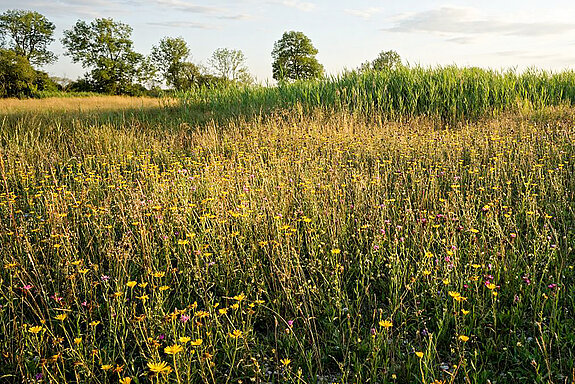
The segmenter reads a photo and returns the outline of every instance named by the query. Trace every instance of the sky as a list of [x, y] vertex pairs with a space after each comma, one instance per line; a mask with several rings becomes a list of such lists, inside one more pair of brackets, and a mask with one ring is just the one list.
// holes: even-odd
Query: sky
[[[59, 56], [58, 62], [42, 68], [51, 75], [76, 79], [87, 71], [64, 55], [64, 49], [60, 42], [64, 30], [71, 28], [78, 19], [88, 21], [105, 16], [132, 26], [135, 51], [146, 54], [164, 37], [184, 37], [191, 49], [193, 62], [204, 65], [216, 48], [242, 49], [247, 59], [247, 66], [257, 80], [264, 83], [271, 80], [271, 53], [274, 44], [285, 31], [300, 31], [305, 33], [319, 51], [317, 58], [328, 74], [336, 74], [346, 69], [357, 68], [363, 62], [374, 59], [380, 51], [395, 50], [405, 63], [429, 66], [444, 65], [475, 66], [499, 69], [536, 67], [551, 70], [575, 69], [575, 2], [559, 0], [538, 1], [532, 0], [437, 1], [329, 0], [211, 0], [19, 0], [16, 8], [37, 11], [56, 24], [55, 41], [49, 48]], [[0, 0], [0, 12], [15, 8], [15, 0]]]

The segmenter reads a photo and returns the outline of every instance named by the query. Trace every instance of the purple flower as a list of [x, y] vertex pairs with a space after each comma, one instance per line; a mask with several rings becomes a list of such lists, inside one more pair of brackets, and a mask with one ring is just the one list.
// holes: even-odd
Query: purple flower
[[186, 323], [190, 318], [190, 316], [188, 315], [183, 314], [180, 316], [180, 320], [182, 323]]
[[557, 287], [557, 284], [553, 283], [551, 284], [550, 285], [549, 283], [548, 288], [553, 289]]
[[287, 322], [289, 327], [292, 327], [294, 322], [294, 320], [290, 320]]
[[110, 278], [110, 277], [106, 275], [102, 275], [101, 278], [101, 279], [103, 282], [107, 282]]

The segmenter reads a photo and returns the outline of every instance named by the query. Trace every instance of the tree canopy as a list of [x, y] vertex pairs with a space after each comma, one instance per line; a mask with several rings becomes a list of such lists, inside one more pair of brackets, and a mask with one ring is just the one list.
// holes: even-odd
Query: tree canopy
[[90, 75], [97, 91], [109, 93], [129, 93], [139, 75], [140, 66], [143, 61], [143, 56], [133, 50], [133, 43], [131, 39], [132, 28], [128, 25], [113, 20], [109, 18], [100, 18], [93, 21], [89, 24], [83, 21], [79, 21], [69, 30], [64, 31], [64, 37], [61, 41], [67, 50], [66, 55], [70, 56], [73, 62], [79, 62], [86, 68], [92, 68]]
[[208, 62], [216, 76], [232, 82], [239, 83], [248, 84], [252, 82], [252, 78], [246, 65], [246, 58], [241, 50], [237, 50], [225, 48], [218, 48], [213, 53]]
[[46, 48], [54, 40], [53, 35], [56, 26], [44, 16], [37, 12], [22, 10], [9, 10], [0, 15], [0, 38], [5, 41], [8, 40], [8, 48], [17, 54], [25, 57], [30, 64], [40, 66], [54, 62], [57, 56]]
[[388, 69], [396, 69], [402, 65], [401, 57], [397, 52], [393, 50], [387, 51], [381, 51], [377, 57], [377, 58], [370, 62], [366, 62], [361, 66], [361, 70], [369, 70], [380, 71]]
[[303, 32], [290, 31], [283, 34], [282, 38], [275, 43], [272, 53], [273, 64], [272, 65], [273, 78], [277, 80], [297, 80], [317, 78], [323, 74], [323, 67], [317, 60], [315, 56], [319, 51], [313, 45], [310, 39]]
[[180, 37], [175, 38], [167, 37], [162, 39], [158, 45], [152, 48], [151, 57], [152, 62], [157, 66], [167, 84], [176, 89], [184, 89], [190, 75], [197, 68], [190, 70], [190, 66], [186, 64], [191, 51], [184, 39]]

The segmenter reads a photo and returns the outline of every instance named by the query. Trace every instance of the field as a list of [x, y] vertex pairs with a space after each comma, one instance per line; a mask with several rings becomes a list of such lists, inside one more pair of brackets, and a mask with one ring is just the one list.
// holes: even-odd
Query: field
[[215, 120], [211, 112], [175, 100], [109, 99], [104, 97], [83, 103], [80, 99], [46, 99], [38, 101], [1, 101], [0, 226], [0, 381], [60, 383], [420, 383], [572, 383], [575, 379], [575, 215], [575, 108], [560, 103], [526, 104], [456, 120], [431, 113], [402, 114], [403, 118], [340, 109], [307, 111], [297, 104], [272, 112]]

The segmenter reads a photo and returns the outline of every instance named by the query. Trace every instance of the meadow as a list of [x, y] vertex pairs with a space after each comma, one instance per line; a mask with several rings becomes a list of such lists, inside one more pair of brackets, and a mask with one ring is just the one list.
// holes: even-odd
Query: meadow
[[[238, 89], [181, 95], [182, 100], [107, 98], [1, 101], [0, 192], [0, 382], [61, 383], [365, 383], [573, 383], [575, 379], [575, 216], [575, 112], [564, 90], [538, 104], [524, 95], [510, 97], [507, 106], [482, 107], [474, 93], [450, 98], [469, 106], [470, 113], [446, 115], [430, 107], [408, 113], [376, 111], [375, 104], [357, 111], [325, 100], [319, 109], [298, 95], [293, 103], [275, 100], [271, 90], [263, 100]], [[231, 102], [239, 95], [252, 102]], [[292, 85], [302, 96], [304, 85]]]

